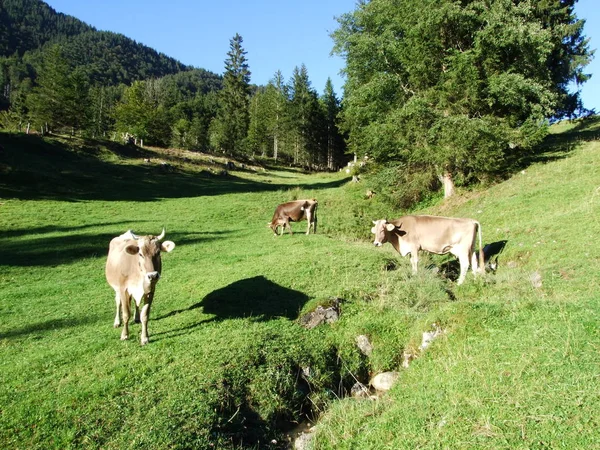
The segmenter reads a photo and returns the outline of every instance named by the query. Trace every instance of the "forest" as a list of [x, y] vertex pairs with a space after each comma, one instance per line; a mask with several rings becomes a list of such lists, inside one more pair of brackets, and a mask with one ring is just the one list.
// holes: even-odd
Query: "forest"
[[71, 134], [96, 139], [120, 140], [143, 146], [174, 147], [241, 158], [265, 157], [277, 162], [318, 170], [337, 170], [353, 155], [373, 161], [369, 165], [379, 192], [397, 206], [410, 206], [442, 190], [445, 196], [451, 196], [456, 186], [467, 186], [501, 179], [521, 164], [546, 135], [550, 122], [592, 113], [583, 109], [578, 92], [571, 89], [589, 79], [584, 70], [593, 54], [582, 31], [584, 21], [576, 17], [573, 6], [577, 0], [554, 0], [543, 2], [499, 1], [392, 1], [360, 1], [355, 10], [338, 17], [339, 28], [332, 33], [332, 49], [346, 60], [344, 98], [339, 98], [329, 79], [320, 95], [312, 86], [305, 65], [296, 66], [288, 81], [279, 69], [265, 87], [250, 84], [251, 67], [239, 33], [231, 38], [223, 75], [188, 66], [119, 34], [97, 30], [71, 16], [58, 13], [40, 0], [5, 0], [0, 7], [0, 128], [14, 132]]

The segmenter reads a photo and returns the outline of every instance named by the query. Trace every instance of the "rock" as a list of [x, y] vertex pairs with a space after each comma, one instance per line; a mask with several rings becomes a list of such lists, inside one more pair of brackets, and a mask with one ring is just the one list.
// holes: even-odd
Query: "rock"
[[310, 450], [312, 447], [312, 441], [316, 427], [312, 427], [308, 432], [304, 432], [299, 435], [294, 441], [294, 450]]
[[402, 367], [404, 368], [408, 368], [411, 361], [416, 358], [416, 355], [413, 353], [408, 351], [404, 351], [403, 354]]
[[352, 387], [350, 393], [351, 391], [351, 396], [355, 398], [369, 398], [369, 391], [368, 387], [363, 384], [359, 382], [356, 382]]
[[370, 356], [373, 350], [372, 344], [370, 342], [367, 336], [365, 335], [360, 335], [356, 337], [356, 341], [357, 345], [361, 352], [362, 353], [366, 356]]
[[334, 298], [331, 306], [326, 308], [319, 306], [313, 311], [304, 315], [304, 316], [300, 318], [300, 322], [305, 328], [310, 329], [324, 323], [333, 323], [339, 319], [340, 311], [339, 306], [342, 299]]
[[426, 349], [435, 339], [444, 333], [444, 330], [440, 328], [438, 324], [433, 323], [434, 330], [429, 332], [424, 332], [422, 336], [422, 342], [419, 348], [422, 351]]
[[537, 271], [530, 275], [530, 279], [531, 283], [534, 288], [538, 289], [542, 287], [542, 278], [541, 274]]
[[371, 379], [370, 384], [375, 390], [384, 392], [389, 390], [393, 385], [399, 376], [399, 372], [392, 371], [390, 372], [385, 372], [378, 374]]

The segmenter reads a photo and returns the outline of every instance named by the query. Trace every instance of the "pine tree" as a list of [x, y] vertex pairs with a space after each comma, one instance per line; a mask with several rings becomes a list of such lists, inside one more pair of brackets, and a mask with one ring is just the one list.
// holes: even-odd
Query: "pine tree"
[[336, 96], [331, 79], [327, 78], [323, 95], [320, 99], [325, 119], [325, 136], [327, 161], [327, 168], [332, 171], [340, 164], [344, 151], [344, 147], [343, 138], [340, 133], [338, 125], [339, 115], [341, 111], [340, 101]]
[[292, 79], [290, 85], [290, 107], [291, 119], [294, 135], [294, 164], [318, 164], [322, 158], [321, 150], [322, 146], [321, 136], [322, 112], [319, 107], [317, 94], [311, 86], [306, 67], [303, 63], [301, 66], [294, 69]]
[[250, 73], [245, 51], [242, 46], [243, 38], [237, 33], [230, 41], [230, 47], [225, 64], [225, 71], [223, 79], [223, 88], [220, 95], [220, 107], [215, 122], [211, 127], [213, 136], [213, 144], [226, 153], [231, 154], [243, 154], [249, 126]]
[[69, 78], [70, 72], [70, 66], [62, 54], [59, 46], [55, 45], [49, 48], [44, 56], [44, 60], [37, 78], [37, 85], [27, 97], [27, 104], [31, 118], [35, 127], [52, 130], [58, 127], [69, 125], [69, 104], [72, 97]]

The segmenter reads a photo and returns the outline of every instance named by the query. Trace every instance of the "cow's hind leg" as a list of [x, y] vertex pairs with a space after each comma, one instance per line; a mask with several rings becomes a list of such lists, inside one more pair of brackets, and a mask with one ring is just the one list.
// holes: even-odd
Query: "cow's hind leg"
[[120, 319], [121, 309], [121, 301], [120, 296], [118, 291], [116, 291], [115, 297], [116, 309], [116, 313], [113, 326], [116, 328], [120, 327], [121, 323], [121, 317]]
[[125, 289], [121, 289], [120, 292], [121, 304], [123, 324], [123, 329], [121, 335], [121, 340], [127, 340], [129, 337], [129, 328], [128, 328], [130, 316], [130, 303], [131, 301], [130, 296]]
[[460, 285], [464, 282], [469, 266], [469, 256], [467, 252], [464, 252], [456, 256], [459, 258], [460, 270], [460, 274], [458, 279], [457, 284]]
[[478, 256], [476, 251], [472, 251], [471, 254], [471, 268], [474, 276], [477, 277], [478, 273]]

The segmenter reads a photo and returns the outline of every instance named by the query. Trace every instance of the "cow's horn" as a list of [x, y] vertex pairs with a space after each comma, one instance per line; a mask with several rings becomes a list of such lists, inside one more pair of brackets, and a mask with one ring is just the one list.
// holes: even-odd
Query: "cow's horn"
[[129, 232], [134, 240], [138, 240], [140, 238], [135, 234], [134, 234], [132, 230], [129, 230]]
[[165, 229], [164, 226], [162, 232], [157, 238], [159, 241], [163, 239], [165, 236]]

